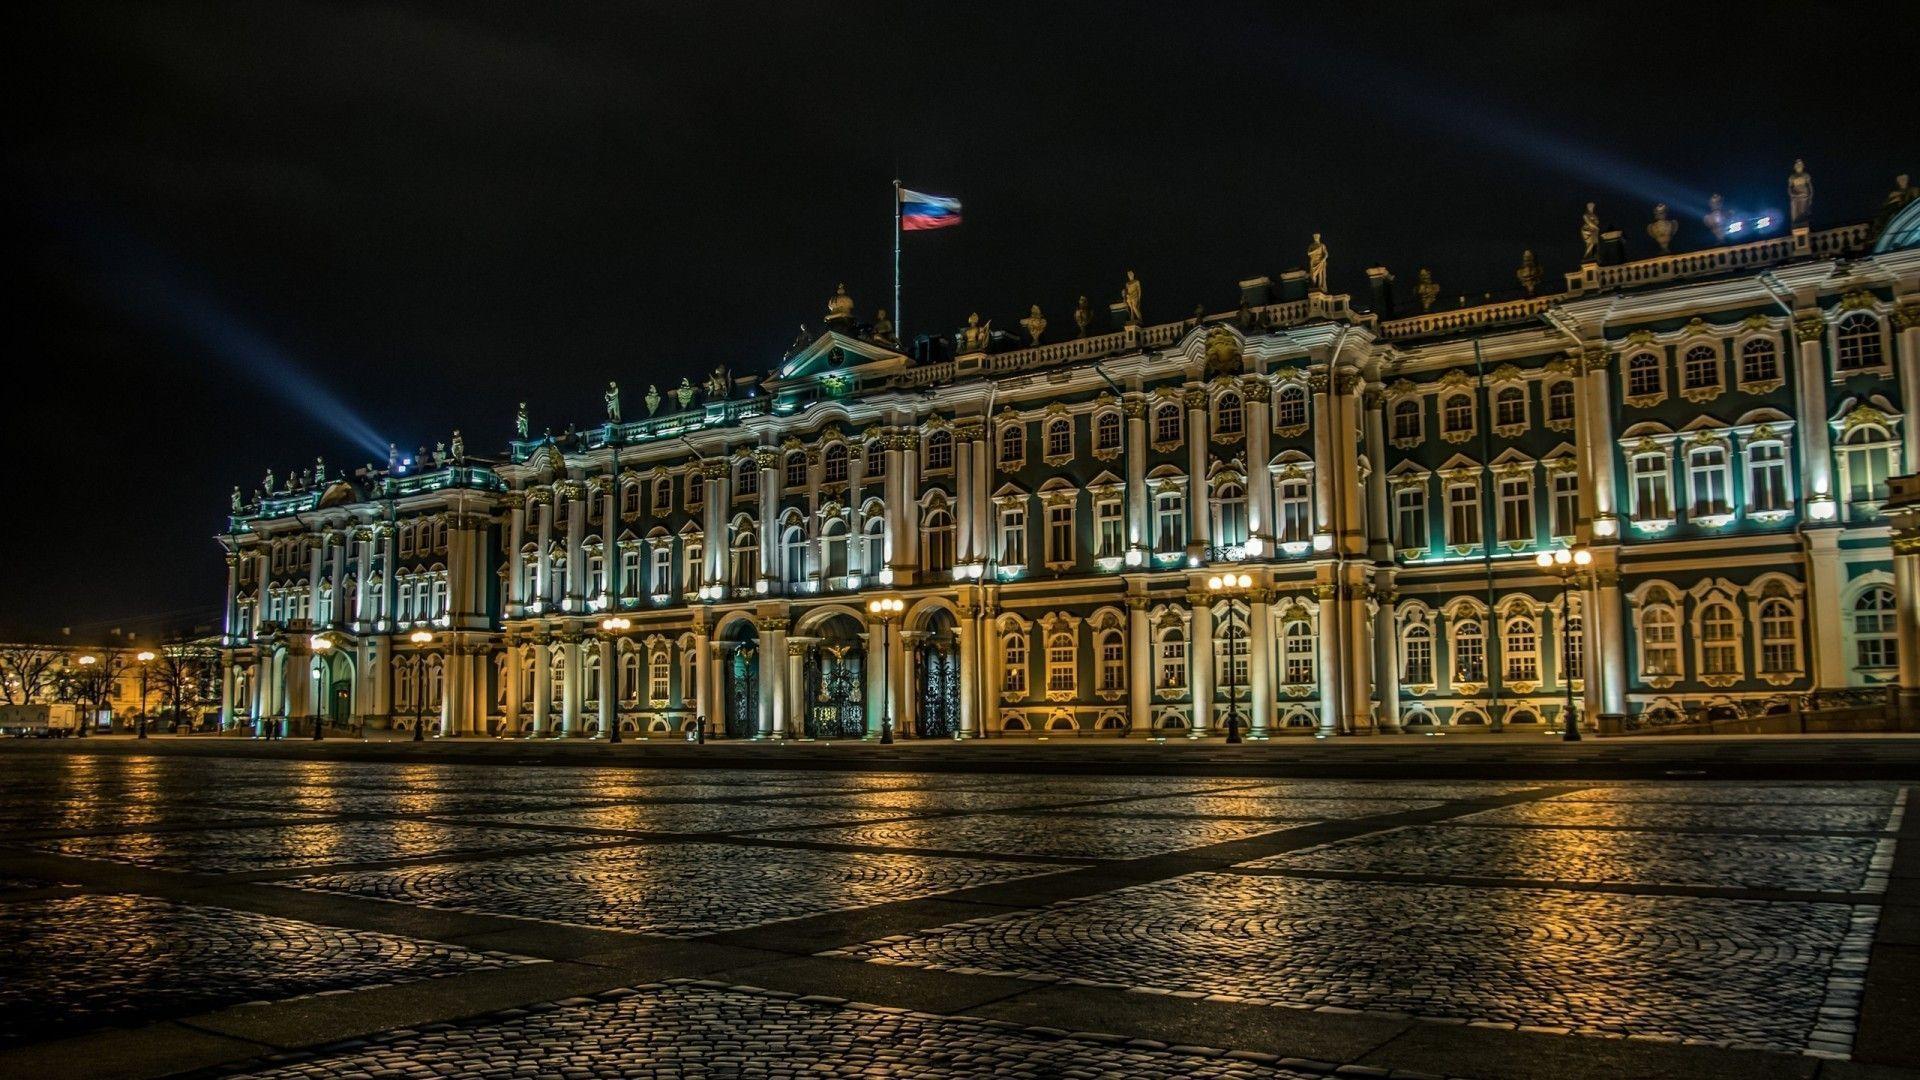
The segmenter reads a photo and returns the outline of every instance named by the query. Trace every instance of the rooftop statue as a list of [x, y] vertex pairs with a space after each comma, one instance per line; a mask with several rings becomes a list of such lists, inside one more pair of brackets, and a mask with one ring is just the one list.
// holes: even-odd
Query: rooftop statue
[[1796, 159], [1787, 181], [1791, 225], [1799, 228], [1808, 224], [1814, 195], [1813, 181], [1805, 166], [1803, 159]]
[[230, 499], [230, 506], [232, 511], [237, 512], [241, 511], [243, 504], [242, 493], [240, 487], [236, 486], [232, 488]]
[[460, 429], [455, 429], [452, 435], [451, 450], [452, 459], [457, 463], [464, 461], [466, 456], [464, 439]]
[[1596, 211], [1596, 204], [1588, 201], [1581, 221], [1580, 234], [1583, 245], [1583, 262], [1591, 262], [1597, 260], [1598, 246], [1601, 237], [1602, 227]]
[[432, 456], [432, 464], [437, 467], [444, 465], [447, 460], [447, 444], [443, 441], [437, 441]]
[[620, 390], [616, 382], [610, 380], [603, 396], [608, 421], [616, 424], [621, 422]]
[[985, 352], [990, 341], [991, 325], [990, 319], [983, 327], [977, 312], [969, 315], [967, 325], [960, 333], [958, 342], [960, 353], [965, 354]]
[[674, 392], [682, 408], [691, 407], [696, 391], [688, 378], [683, 377], [681, 384]]
[[656, 384], [650, 384], [647, 393], [643, 398], [649, 416], [655, 415], [662, 400]]
[[1677, 231], [1678, 225], [1669, 215], [1667, 204], [1659, 203], [1653, 207], [1654, 218], [1647, 228], [1648, 233], [1658, 246], [1662, 256], [1669, 253], [1672, 240]]
[[877, 313], [871, 332], [871, 337], [875, 342], [891, 345], [896, 344], [894, 327], [888, 316], [886, 309], [880, 309]]
[[1420, 301], [1423, 311], [1431, 311], [1440, 292], [1440, 287], [1433, 278], [1430, 270], [1422, 267], [1418, 272], [1418, 279], [1415, 291]]
[[1920, 198], [1920, 189], [1910, 185], [1908, 174], [1900, 174], [1896, 178], [1896, 186], [1888, 195], [1886, 201], [1887, 205], [1895, 208], [1902, 207]]
[[263, 485], [266, 494], [270, 496], [275, 492], [275, 475], [270, 467], [265, 474]]
[[1128, 270], [1127, 279], [1123, 286], [1121, 298], [1128, 311], [1130, 324], [1136, 326], [1143, 325], [1142, 307], [1143, 297], [1143, 286], [1133, 270]]
[[1038, 346], [1047, 325], [1047, 321], [1044, 317], [1038, 305], [1030, 305], [1030, 315], [1024, 319], [1020, 320], [1020, 324], [1028, 333], [1030, 346]]
[[1328, 292], [1328, 247], [1322, 242], [1321, 234], [1315, 232], [1306, 252], [1308, 264], [1307, 270], [1311, 291], [1323, 293]]
[[399, 456], [396, 445], [390, 441], [388, 448], [387, 461], [387, 470], [390, 474], [396, 471], [399, 463]]
[[835, 294], [828, 301], [827, 316], [828, 321], [852, 320], [853, 303], [843, 283], [837, 286]]
[[1532, 250], [1528, 249], [1523, 251], [1522, 265], [1516, 270], [1516, 277], [1528, 296], [1534, 295], [1544, 276], [1542, 271]]
[[1092, 318], [1092, 311], [1087, 297], [1083, 295], [1078, 298], [1078, 302], [1074, 312], [1074, 318], [1079, 337], [1085, 338], [1088, 334]]
[[1723, 208], [1723, 200], [1721, 194], [1715, 193], [1710, 196], [1708, 212], [1702, 217], [1702, 222], [1716, 242], [1723, 242], [1726, 237], [1726, 220]]
[[515, 425], [517, 439], [526, 440], [529, 436], [529, 419], [526, 401], [520, 401], [516, 412]]
[[724, 400], [730, 393], [732, 382], [730, 375], [723, 366], [717, 366], [705, 381], [704, 385], [707, 401], [713, 401]]
[[326, 484], [326, 467], [323, 457], [316, 456], [314, 467], [314, 474], [316, 483], [322, 484]]

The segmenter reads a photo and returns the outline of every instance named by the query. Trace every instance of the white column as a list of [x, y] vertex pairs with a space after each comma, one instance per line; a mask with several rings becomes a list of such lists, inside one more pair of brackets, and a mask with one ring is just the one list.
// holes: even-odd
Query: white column
[[754, 453], [759, 475], [760, 572], [762, 577], [770, 582], [779, 580], [784, 571], [779, 522], [782, 474], [777, 451], [769, 447], [762, 447]]
[[[1263, 378], [1249, 377], [1243, 382], [1244, 424], [1247, 435], [1247, 467], [1248, 537], [1261, 541], [1261, 557], [1272, 557], [1275, 552], [1276, 534], [1273, 512], [1274, 488], [1269, 468], [1271, 428], [1270, 411], [1271, 386]], [[1376, 463], [1376, 476], [1383, 472]]]
[[[1801, 313], [1796, 319], [1795, 334], [1798, 346], [1795, 385], [1800, 423], [1796, 427], [1800, 436], [1802, 489], [1807, 503], [1830, 501], [1834, 496], [1828, 420], [1828, 386], [1823, 349], [1828, 330], [1824, 320], [1817, 311]], [[1843, 685], [1823, 681], [1821, 685]]]
[[1335, 475], [1333, 437], [1337, 421], [1330, 407], [1329, 378], [1325, 372], [1311, 375], [1312, 401], [1313, 470], [1315, 509], [1314, 530], [1316, 535], [1335, 532], [1332, 485], [1340, 478]]
[[584, 684], [582, 679], [585, 653], [579, 640], [563, 640], [562, 703], [561, 730], [563, 734], [570, 737], [579, 733], [581, 729], [581, 712]]
[[337, 627], [347, 623], [348, 617], [344, 601], [346, 595], [347, 571], [347, 547], [351, 532], [329, 533], [328, 543], [331, 548], [332, 564], [330, 575], [332, 584], [329, 607], [329, 624]]
[[787, 732], [787, 700], [786, 687], [787, 637], [785, 620], [770, 620], [763, 625], [758, 641], [757, 676], [759, 704], [759, 735], [764, 738], [784, 738]]
[[[1361, 399], [1366, 452], [1371, 469], [1366, 488], [1368, 513], [1366, 547], [1369, 557], [1377, 563], [1386, 563], [1392, 560], [1391, 527], [1387, 482], [1387, 448], [1384, 423], [1385, 399], [1383, 390], [1376, 386], [1364, 391]], [[1393, 715], [1383, 709], [1383, 716]]]
[[605, 634], [597, 642], [599, 658], [599, 722], [601, 738], [609, 738], [617, 722], [618, 686], [618, 659], [616, 654], [614, 637]]
[[1839, 546], [1842, 530], [1835, 528], [1807, 529], [1802, 535], [1807, 560], [1806, 607], [1811, 614], [1812, 631], [1811, 638], [1814, 689], [1830, 689], [1849, 685], [1841, 597], [1845, 581]]
[[505, 705], [503, 711], [503, 720], [506, 734], [510, 737], [518, 734], [520, 723], [519, 711], [524, 689], [522, 685], [521, 647], [518, 642], [509, 639], [504, 646], [505, 661], [503, 678], [506, 685]]
[[712, 645], [707, 628], [701, 624], [694, 628], [695, 638], [695, 678], [696, 682], [694, 711], [702, 726], [707, 726], [717, 714], [711, 710], [718, 704], [715, 695], [715, 676]]
[[1379, 720], [1383, 729], [1390, 732], [1401, 731], [1399, 670], [1394, 612], [1395, 593], [1392, 568], [1375, 568], [1376, 582], [1375, 594], [1377, 609], [1373, 614], [1373, 635], [1372, 656], [1374, 671], [1374, 687], [1379, 706]]
[[1602, 716], [1625, 716], [1627, 709], [1627, 665], [1626, 656], [1627, 632], [1618, 569], [1596, 567], [1594, 574], [1594, 599], [1583, 625], [1585, 664], [1590, 687], [1595, 681], [1593, 673], [1598, 675], [1598, 697], [1594, 705]]
[[509, 511], [509, 550], [508, 554], [509, 572], [508, 586], [509, 594], [503, 608], [508, 614], [519, 614], [521, 600], [525, 595], [525, 579], [526, 567], [522, 552], [525, 535], [525, 512], [524, 499], [516, 498]]
[[1899, 683], [1901, 688], [1901, 713], [1908, 726], [1920, 716], [1920, 660], [1920, 519], [1913, 525], [1896, 531], [1893, 541]]
[[1897, 356], [1896, 369], [1899, 373], [1901, 398], [1906, 416], [1903, 427], [1904, 465], [1908, 473], [1920, 471], [1920, 308], [1909, 306], [1899, 310], [1895, 317], [1895, 325], [1901, 328], [1897, 340]]
[[1256, 737], [1266, 736], [1274, 718], [1275, 695], [1272, 674], [1273, 637], [1272, 632], [1271, 593], [1263, 586], [1254, 590], [1248, 600], [1249, 616], [1249, 646], [1250, 734]]
[[1152, 711], [1154, 680], [1155, 649], [1148, 614], [1149, 598], [1144, 595], [1130, 595], [1127, 600], [1129, 610], [1128, 649], [1131, 677], [1129, 692], [1129, 725], [1134, 732], [1150, 732], [1153, 726]]
[[[900, 506], [897, 517], [899, 532], [889, 537], [888, 560], [917, 570], [922, 564], [918, 508], [919, 492], [918, 462], [919, 434], [907, 428], [890, 441], [888, 474], [897, 487]], [[924, 580], [916, 574], [914, 581]]]
[[963, 430], [957, 429], [952, 434], [955, 485], [953, 502], [956, 540], [956, 565], [965, 565], [981, 560], [985, 557], [976, 546], [972, 525], [974, 517], [974, 465], [971, 440], [964, 437]]
[[[786, 733], [795, 739], [806, 735], [805, 717], [807, 706], [805, 679], [805, 660], [808, 648], [814, 643], [815, 639], [801, 637], [787, 637], [784, 662], [785, 698], [788, 704]], [[782, 673], [776, 671], [776, 678]]]
[[1343, 727], [1350, 734], [1373, 734], [1374, 727], [1370, 706], [1373, 700], [1371, 642], [1364, 582], [1359, 577], [1361, 563], [1342, 563], [1348, 576], [1343, 582], [1341, 603], [1345, 634], [1341, 642], [1340, 672], [1345, 684], [1342, 690]]
[[991, 439], [987, 436], [988, 427], [983, 421], [980, 426], [970, 428], [969, 446], [973, 460], [973, 474], [974, 488], [970, 514], [976, 560], [988, 559], [992, 550], [989, 538], [992, 516], [991, 494], [995, 486], [990, 454]]
[[[583, 485], [571, 484], [567, 490], [567, 570], [564, 599], [564, 610], [578, 613], [585, 610], [586, 572], [586, 559], [584, 548], [586, 526], [587, 494]], [[574, 729], [569, 726], [568, 730], [571, 734]]]
[[[535, 597], [543, 604], [551, 604], [554, 590], [552, 559], [553, 528], [554, 524], [553, 493], [548, 490], [538, 503], [537, 575]], [[543, 725], [540, 730], [544, 735], [545, 729]]]
[[1340, 731], [1340, 702], [1339, 641], [1338, 586], [1332, 582], [1324, 582], [1316, 586], [1318, 605], [1318, 621], [1317, 632], [1320, 702], [1320, 736], [1332, 736]]
[[1121, 402], [1126, 424], [1128, 516], [1128, 549], [1141, 551], [1143, 557], [1153, 549], [1154, 542], [1150, 498], [1146, 481], [1147, 461], [1147, 403], [1140, 398], [1130, 396]]
[[960, 730], [963, 738], [977, 737], [979, 725], [979, 709], [977, 685], [979, 678], [979, 621], [975, 616], [975, 609], [970, 603], [962, 606], [958, 627], [959, 696]]
[[1213, 724], [1214, 689], [1213, 684], [1213, 664], [1216, 647], [1210, 597], [1203, 590], [1188, 594], [1193, 618], [1188, 678], [1192, 696], [1192, 723], [1191, 734], [1197, 737], [1207, 735]]
[[532, 646], [534, 650], [533, 724], [535, 735], [544, 737], [551, 734], [551, 642], [544, 638], [536, 638]]
[[1186, 437], [1189, 454], [1189, 554], [1194, 553], [1212, 545], [1210, 503], [1211, 488], [1207, 476], [1209, 456], [1208, 394], [1202, 389], [1196, 387], [1188, 389], [1185, 396], [1187, 423]]

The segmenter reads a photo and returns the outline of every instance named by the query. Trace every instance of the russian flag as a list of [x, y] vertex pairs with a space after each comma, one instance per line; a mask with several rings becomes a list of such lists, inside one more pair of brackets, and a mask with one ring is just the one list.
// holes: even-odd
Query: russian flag
[[900, 188], [900, 228], [904, 231], [917, 231], [937, 229], [959, 224], [961, 220], [961, 204], [958, 199], [924, 194]]

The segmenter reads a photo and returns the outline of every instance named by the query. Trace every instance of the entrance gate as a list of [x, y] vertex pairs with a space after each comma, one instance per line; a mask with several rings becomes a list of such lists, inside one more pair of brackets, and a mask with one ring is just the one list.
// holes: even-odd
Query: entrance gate
[[804, 721], [805, 736], [812, 738], [863, 738], [867, 731], [864, 701], [864, 675], [861, 656], [856, 646], [827, 644], [809, 651], [806, 668], [807, 705]]
[[919, 691], [917, 736], [929, 738], [952, 738], [959, 730], [959, 669], [957, 644], [949, 636], [937, 635], [922, 640], [916, 650], [916, 679]]
[[726, 737], [739, 739], [752, 738], [758, 734], [759, 710], [759, 659], [757, 647], [751, 645], [742, 645], [733, 649], [727, 665], [727, 705], [725, 721]]

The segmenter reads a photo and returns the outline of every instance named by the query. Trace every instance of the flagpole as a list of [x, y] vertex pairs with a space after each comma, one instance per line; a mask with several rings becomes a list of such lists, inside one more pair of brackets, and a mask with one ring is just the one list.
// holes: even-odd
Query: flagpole
[[897, 341], [905, 342], [903, 317], [900, 309], [901, 299], [901, 226], [902, 218], [901, 185], [897, 178], [893, 182], [894, 204], [895, 208], [893, 242], [893, 303], [892, 320]]

